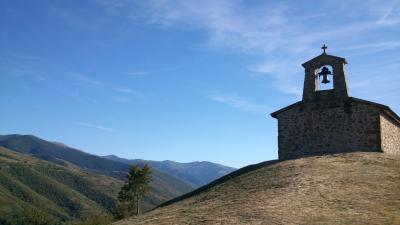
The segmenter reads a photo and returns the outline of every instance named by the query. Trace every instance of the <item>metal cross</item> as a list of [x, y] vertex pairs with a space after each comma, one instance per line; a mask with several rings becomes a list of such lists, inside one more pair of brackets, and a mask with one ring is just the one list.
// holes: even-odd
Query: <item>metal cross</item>
[[323, 53], [326, 54], [326, 49], [328, 48], [324, 43], [323, 46], [320, 48], [323, 49]]

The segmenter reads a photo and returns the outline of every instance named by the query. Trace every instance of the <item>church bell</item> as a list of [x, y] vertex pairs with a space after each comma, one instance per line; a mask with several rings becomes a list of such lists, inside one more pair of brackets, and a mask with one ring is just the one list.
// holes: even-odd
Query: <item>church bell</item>
[[323, 76], [323, 80], [321, 82], [325, 84], [330, 83], [329, 78], [328, 80], [328, 75], [332, 74], [327, 67], [324, 66], [321, 71], [322, 72], [318, 73], [319, 77], [322, 76]]

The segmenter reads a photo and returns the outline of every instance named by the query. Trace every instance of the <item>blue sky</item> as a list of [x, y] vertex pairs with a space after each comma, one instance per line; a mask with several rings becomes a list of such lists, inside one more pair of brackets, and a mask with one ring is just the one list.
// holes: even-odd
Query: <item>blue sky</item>
[[385, 0], [273, 1], [186, 0], [168, 1], [164, 0], [132, 1], [127, 0], [43, 1], [2, 0], [0, 4], [0, 98], [2, 103], [0, 134], [32, 134], [50, 140], [59, 141], [91, 153], [100, 155], [115, 154], [122, 157], [161, 160], [169, 159], [182, 162], [207, 160], [237, 167], [277, 158], [277, 122], [268, 114], [300, 99], [304, 77], [302, 63], [320, 54], [323, 42], [328, 45], [328, 53], [346, 58], [350, 95], [388, 105], [396, 112], [400, 112], [400, 1]]

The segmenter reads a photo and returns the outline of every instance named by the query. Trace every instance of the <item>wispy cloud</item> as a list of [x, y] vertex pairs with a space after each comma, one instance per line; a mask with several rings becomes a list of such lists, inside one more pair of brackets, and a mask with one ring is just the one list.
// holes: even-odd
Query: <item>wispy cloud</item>
[[363, 50], [372, 50], [370, 49], [378, 50], [382, 50], [398, 48], [400, 47], [400, 41], [389, 41], [387, 42], [380, 42], [370, 43], [355, 45], [350, 46], [341, 48], [337, 48], [338, 51], [344, 51]]
[[258, 104], [235, 94], [221, 94], [217, 93], [219, 94], [214, 94], [207, 97], [212, 100], [218, 102], [223, 103], [230, 106], [244, 111], [259, 112], [267, 112], [269, 109], [269, 107], [265, 105], [259, 104]]
[[130, 103], [132, 100], [132, 98], [130, 97], [119, 95], [114, 95], [116, 94], [110, 96], [112, 100], [118, 103]]
[[[119, 15], [124, 15], [131, 19], [145, 19], [147, 23], [164, 29], [175, 28], [186, 30], [196, 29], [205, 31], [208, 35], [208, 46], [212, 48], [235, 50], [247, 54], [258, 55], [260, 60], [249, 65], [250, 72], [257, 73], [272, 77], [276, 80], [276, 88], [285, 93], [298, 94], [302, 83], [298, 79], [302, 73], [300, 63], [319, 53], [318, 48], [323, 43], [327, 43], [336, 52], [344, 52], [352, 50], [371, 48], [382, 50], [389, 50], [394, 47], [398, 47], [396, 36], [377, 39], [373, 42], [364, 36], [376, 33], [388, 28], [392, 29], [400, 26], [399, 0], [380, 1], [376, 0], [327, 1], [320, 1], [317, 8], [314, 3], [304, 3], [299, 4], [290, 2], [263, 1], [259, 4], [251, 5], [244, 1], [214, 0], [195, 1], [187, 0], [163, 1], [152, 0], [146, 1], [100, 0], [101, 4]], [[351, 46], [340, 49], [334, 46]], [[308, 13], [317, 10], [319, 13], [312, 14]]]
[[50, 84], [51, 82], [54, 87], [56, 83], [63, 83], [65, 86], [65, 82], [72, 83], [79, 85], [95, 87], [102, 87], [106, 85], [103, 82], [91, 76], [85, 75], [79, 72], [66, 68], [62, 66], [51, 63], [46, 59], [34, 56], [19, 53], [17, 54], [11, 54], [11, 57], [6, 60], [0, 60], [0, 70], [3, 75], [8, 75], [10, 76], [32, 78], [39, 81], [46, 81]]
[[145, 70], [131, 71], [127, 73], [129, 75], [133, 77], [140, 77], [145, 76], [150, 74], [166, 72], [174, 71], [179, 69], [183, 67], [182, 65], [179, 65], [177, 66], [164, 67], [149, 69], [151, 70]]
[[80, 126], [91, 128], [92, 128], [103, 131], [109, 132], [113, 132], [114, 130], [110, 128], [99, 125], [97, 125], [85, 122], [77, 122], [76, 124]]
[[115, 93], [111, 94], [110, 96], [112, 100], [118, 103], [128, 103], [132, 101], [134, 97], [135, 98], [139, 98], [143, 97], [143, 94], [140, 92], [132, 89], [128, 87], [118, 87], [113, 89]]
[[[129, 98], [125, 96], [111, 97], [111, 99], [120, 102], [126, 102], [133, 97], [143, 97], [142, 93], [133, 89], [109, 83], [99, 79], [93, 75], [87, 75], [80, 72], [65, 68], [59, 65], [50, 64], [44, 59], [40, 58], [40, 60], [33, 56], [31, 57], [24, 54], [18, 54], [6, 60], [0, 60], [0, 71], [3, 76], [10, 76], [21, 79], [25, 82], [32, 80], [39, 82], [37, 83], [65, 96], [72, 97], [78, 101], [85, 102], [92, 104], [98, 103], [99, 94], [108, 95], [129, 95]], [[93, 93], [97, 93], [94, 96]]]
[[117, 92], [126, 94], [139, 95], [141, 94], [139, 92], [127, 87], [121, 87], [113, 89]]
[[400, 12], [400, 1], [398, 0], [393, 3], [392, 3], [391, 7], [389, 4], [389, 7], [383, 15], [380, 20], [380, 22], [384, 22], [385, 21], [391, 17], [395, 17], [395, 19], [398, 19]]
[[137, 77], [144, 76], [148, 73], [144, 71], [132, 71], [127, 73], [127, 74], [131, 76]]
[[96, 31], [97, 30], [101, 27], [101, 21], [98, 21], [94, 19], [96, 17], [89, 17], [90, 14], [86, 14], [79, 10], [70, 11], [60, 7], [55, 7], [57, 6], [53, 5], [49, 7], [50, 11], [54, 16], [52, 17], [56, 20], [60, 20], [63, 21], [66, 25], [84, 30]]
[[77, 81], [81, 83], [88, 84], [92, 86], [99, 87], [103, 87], [104, 85], [104, 83], [103, 82], [96, 79], [92, 77], [87, 76], [82, 74], [75, 73], [71, 76], [73, 77], [75, 81]]

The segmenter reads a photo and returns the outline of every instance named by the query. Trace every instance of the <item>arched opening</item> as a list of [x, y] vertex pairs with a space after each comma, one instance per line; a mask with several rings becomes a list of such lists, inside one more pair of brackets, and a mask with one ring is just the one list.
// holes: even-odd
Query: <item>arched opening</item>
[[316, 78], [318, 81], [317, 91], [328, 90], [330, 90], [334, 88], [333, 81], [334, 78], [333, 73], [333, 67], [330, 65], [323, 65], [318, 69], [316, 74]]

